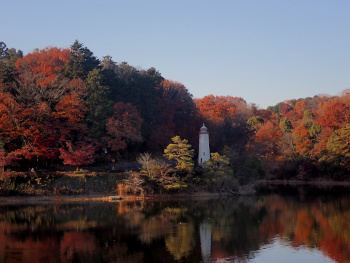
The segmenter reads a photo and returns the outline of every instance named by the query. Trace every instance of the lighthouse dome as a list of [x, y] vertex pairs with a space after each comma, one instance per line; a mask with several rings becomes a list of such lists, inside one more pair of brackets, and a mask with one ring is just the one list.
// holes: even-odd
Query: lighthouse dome
[[203, 124], [204, 125], [200, 128], [200, 132], [207, 132], [207, 127]]

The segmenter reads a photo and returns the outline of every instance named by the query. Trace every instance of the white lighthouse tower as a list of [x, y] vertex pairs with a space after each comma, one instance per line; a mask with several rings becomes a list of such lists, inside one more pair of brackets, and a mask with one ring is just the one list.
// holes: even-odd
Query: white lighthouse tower
[[203, 125], [200, 129], [199, 136], [199, 142], [198, 161], [198, 165], [203, 166], [203, 163], [209, 160], [210, 158], [209, 138], [209, 133], [207, 130], [207, 129], [204, 124]]

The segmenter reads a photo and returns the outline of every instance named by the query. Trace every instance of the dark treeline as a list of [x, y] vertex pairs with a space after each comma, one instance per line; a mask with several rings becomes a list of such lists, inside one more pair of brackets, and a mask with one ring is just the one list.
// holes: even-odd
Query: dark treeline
[[253, 104], [247, 104], [244, 99], [230, 96], [216, 96], [210, 95], [195, 100], [184, 85], [178, 82], [165, 79], [155, 68], [137, 69], [125, 62], [115, 62], [109, 55], [99, 59], [82, 43], [75, 41], [69, 49], [53, 47], [37, 50], [26, 55], [14, 48], [8, 48], [5, 43], [0, 42], [0, 166], [5, 170], [14, 166], [29, 167], [46, 167], [55, 164], [78, 165], [98, 165], [119, 160], [134, 160], [142, 153], [151, 153], [155, 156], [163, 156], [164, 150], [176, 135], [187, 140], [195, 150], [198, 145], [198, 130], [204, 122], [210, 133], [210, 144], [211, 150], [227, 157], [230, 165], [236, 175], [245, 177], [292, 178], [307, 179], [326, 176], [335, 179], [344, 179], [350, 168], [349, 156], [350, 116], [350, 96], [346, 91], [339, 97], [316, 96], [312, 98], [286, 101], [265, 109], [259, 109]]

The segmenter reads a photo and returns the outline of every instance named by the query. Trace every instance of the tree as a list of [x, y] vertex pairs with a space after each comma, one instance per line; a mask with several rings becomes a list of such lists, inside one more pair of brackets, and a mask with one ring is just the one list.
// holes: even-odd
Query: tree
[[27, 70], [31, 72], [35, 78], [36, 83], [40, 86], [46, 88], [50, 86], [56, 86], [55, 83], [62, 69], [69, 60], [69, 49], [62, 49], [55, 47], [51, 47], [40, 50], [37, 50], [32, 53], [30, 53], [16, 61], [16, 67], [23, 75]]
[[198, 129], [199, 125], [196, 125], [196, 107], [192, 99], [192, 96], [183, 84], [174, 81], [164, 80], [159, 87], [161, 95], [160, 96], [160, 100], [158, 104], [158, 111], [159, 121], [151, 131], [151, 134], [148, 138], [147, 144], [150, 149], [157, 150], [164, 149], [167, 145], [168, 141], [177, 134], [180, 136], [187, 136], [192, 143], [198, 141]]
[[0, 150], [0, 169], [1, 167], [0, 173], [5, 171], [5, 167], [8, 166], [18, 165], [17, 164], [17, 162], [18, 158], [14, 152], [7, 153], [5, 150], [1, 149]]
[[294, 138], [296, 150], [297, 153], [304, 157], [309, 157], [310, 153], [310, 149], [311, 150], [313, 146], [313, 142], [308, 128], [305, 124], [301, 123], [300, 125], [296, 127], [293, 131]]
[[22, 51], [18, 50], [17, 52], [14, 48], [9, 49], [4, 42], [0, 42], [0, 90], [4, 89], [6, 85], [8, 85], [13, 81], [16, 74], [15, 71], [15, 63], [18, 59], [22, 57], [23, 55]]
[[156, 176], [153, 171], [155, 166], [156, 166], [156, 159], [152, 158], [150, 153], [142, 153], [144, 154], [140, 154], [139, 158], [137, 159], [138, 163], [140, 163], [142, 167], [141, 168], [141, 173], [146, 174], [146, 176], [150, 178], [154, 178]]
[[217, 124], [223, 124], [228, 121], [232, 122], [236, 116], [235, 111], [236, 113], [236, 103], [239, 99], [228, 96], [218, 96], [208, 95], [201, 99], [196, 100], [197, 107], [199, 111], [204, 117], [213, 122]]
[[87, 93], [85, 100], [88, 110], [85, 122], [87, 127], [94, 137], [98, 140], [106, 135], [106, 126], [107, 120], [113, 113], [113, 103], [110, 98], [111, 94], [109, 87], [103, 84], [102, 74], [100, 69], [94, 69], [90, 71], [85, 81]]
[[278, 142], [282, 135], [281, 130], [277, 129], [273, 122], [269, 121], [268, 121], [264, 123], [264, 124], [255, 134], [250, 142], [248, 146], [248, 149], [253, 150], [254, 153], [260, 155], [265, 158], [273, 160], [274, 159], [278, 156], [279, 152], [279, 147]]
[[66, 142], [66, 148], [68, 149], [61, 148], [60, 151], [61, 155], [60, 158], [63, 159], [65, 165], [74, 165], [78, 166], [90, 164], [94, 162], [95, 158], [95, 146], [91, 144], [83, 143], [73, 146], [71, 142]]
[[14, 139], [19, 139], [21, 131], [19, 129], [24, 122], [25, 124], [25, 119], [20, 118], [24, 109], [21, 105], [17, 103], [12, 95], [7, 93], [0, 93], [0, 140], [5, 143], [7, 143]]
[[69, 81], [61, 72], [69, 59], [69, 50], [53, 47], [41, 50], [37, 50], [17, 60], [15, 64], [18, 73], [18, 77], [16, 77], [15, 82], [11, 87], [12, 89], [12, 93], [16, 95], [16, 100], [24, 104], [25, 107], [32, 107], [44, 101], [51, 106], [57, 102], [65, 92], [65, 87]]
[[0, 42], [0, 58], [2, 58], [6, 56], [8, 48], [7, 47], [5, 43], [4, 42]]
[[85, 98], [87, 95], [87, 90], [86, 86], [84, 82], [81, 78], [74, 78], [76, 79], [72, 79], [65, 87], [65, 89], [66, 93], [70, 93], [74, 92], [81, 98]]
[[219, 153], [215, 152], [216, 153], [211, 153], [211, 158], [204, 164], [210, 167], [211, 169], [216, 170], [220, 169], [221, 167], [229, 165], [229, 158], [224, 155], [220, 155]]
[[71, 124], [76, 124], [82, 121], [85, 117], [85, 113], [87, 110], [87, 108], [84, 102], [78, 95], [76, 92], [72, 92], [72, 93], [65, 95], [58, 103], [55, 108], [55, 112], [53, 113], [56, 118], [61, 118], [68, 122], [73, 123]]
[[85, 79], [90, 71], [97, 67], [98, 66], [100, 62], [99, 61], [87, 47], [84, 47], [82, 43], [81, 44], [78, 40], [74, 40], [76, 41], [71, 45], [70, 50], [70, 56], [69, 60], [64, 69], [64, 71], [65, 75], [72, 79], [75, 78], [80, 78]]
[[142, 141], [141, 130], [142, 119], [135, 106], [129, 103], [119, 102], [114, 105], [114, 114], [112, 118], [108, 119], [106, 126], [107, 132], [109, 135], [109, 137], [105, 139], [112, 151], [118, 152], [127, 148], [128, 144]]
[[283, 134], [284, 133], [288, 133], [292, 131], [293, 127], [290, 120], [286, 117], [281, 120], [280, 121], [279, 126]]
[[283, 105], [281, 109], [281, 113], [280, 111], [281, 114], [287, 114], [290, 110], [291, 112], [292, 108], [291, 105], [287, 104], [288, 103], [283, 103]]
[[60, 146], [59, 150], [61, 160], [63, 158], [64, 164], [75, 165], [86, 165], [92, 163], [95, 159], [94, 155], [96, 150], [95, 142], [87, 131], [83, 122], [87, 108], [84, 102], [75, 91], [67, 94], [59, 101], [54, 110], [53, 115], [56, 119], [56, 128], [59, 139], [58, 140]]
[[294, 107], [294, 111], [297, 115], [299, 119], [303, 117], [304, 113], [304, 112], [306, 109], [306, 100], [301, 100], [296, 102]]
[[100, 64], [102, 67], [103, 72], [105, 70], [110, 70], [114, 71], [117, 66], [115, 61], [114, 63], [113, 59], [112, 61], [112, 56], [108, 55], [106, 56], [104, 56], [103, 59]]
[[333, 133], [334, 132], [332, 128], [328, 127], [322, 127], [320, 132], [319, 133], [316, 138], [316, 141], [314, 147], [311, 151], [311, 155], [319, 160], [321, 159], [326, 152], [327, 148], [327, 143], [330, 137]]
[[173, 143], [168, 145], [166, 149], [164, 151], [164, 157], [165, 157], [169, 160], [175, 160], [176, 164], [176, 169], [181, 172], [185, 172], [192, 173], [194, 167], [194, 163], [193, 159], [194, 155], [194, 150], [190, 148], [192, 147], [189, 143], [188, 145], [188, 140], [185, 139], [181, 140], [180, 136], [176, 136], [172, 138]]
[[173, 169], [170, 164], [165, 161], [161, 159], [157, 159], [153, 158], [152, 157], [150, 153], [142, 153], [144, 154], [140, 154], [140, 156], [137, 160], [141, 165], [142, 166], [140, 172], [143, 175], [148, 178], [148, 180], [154, 181], [157, 184], [162, 187], [165, 187], [177, 181], [177, 178], [174, 176], [172, 176]]
[[247, 135], [250, 131], [247, 124], [248, 119], [252, 116], [253, 111], [242, 98], [227, 96], [218, 96], [208, 95], [201, 99], [197, 99], [195, 100], [198, 112], [204, 120], [211, 134], [211, 148], [214, 150], [223, 150], [223, 146], [229, 146], [235, 153], [240, 154], [245, 150], [248, 136]]
[[336, 156], [340, 156], [343, 158], [349, 159], [350, 157], [350, 124], [347, 124], [344, 128], [337, 130], [332, 134], [327, 142], [327, 148], [331, 153], [331, 154]]
[[14, 98], [11, 94], [4, 93], [0, 93], [0, 140], [2, 144], [2, 148], [7, 150], [8, 153], [13, 152], [19, 157], [20, 156], [26, 159], [31, 160], [36, 156], [40, 155], [40, 148], [37, 142], [40, 141], [41, 133], [32, 118], [34, 110], [32, 109], [26, 109], [16, 102]]
[[259, 116], [253, 116], [248, 119], [247, 123], [250, 129], [253, 130], [258, 131], [264, 123], [264, 119]]
[[318, 115], [319, 113], [318, 124], [324, 127], [329, 127], [335, 130], [343, 127], [345, 123], [349, 121], [350, 119], [350, 109], [343, 103], [336, 98], [335, 98], [323, 103], [322, 102], [319, 106]]
[[[111, 97], [115, 103], [121, 101], [126, 103], [130, 103], [136, 107], [139, 112], [141, 117], [143, 120], [141, 131], [144, 138], [148, 138], [153, 130], [161, 121], [161, 117], [158, 110], [161, 99], [161, 89], [160, 84], [163, 79], [158, 71], [153, 68], [146, 70], [139, 70], [134, 67], [129, 65], [125, 62], [123, 62], [114, 66], [114, 80], [108, 79], [108, 84], [111, 89]], [[113, 76], [109, 71], [105, 70], [102, 72]]]

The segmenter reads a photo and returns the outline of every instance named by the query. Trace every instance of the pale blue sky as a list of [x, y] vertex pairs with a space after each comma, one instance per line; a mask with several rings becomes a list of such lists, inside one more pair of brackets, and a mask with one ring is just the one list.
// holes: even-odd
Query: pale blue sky
[[196, 98], [211, 94], [216, 95], [227, 95], [243, 97], [248, 103], [255, 103], [263, 108], [288, 99], [294, 99], [323, 94], [338, 95], [341, 91], [350, 87], [350, 1], [346, 0], [329, 1], [321, 0], [192, 0], [164, 0], [154, 1], [112, 0], [108, 1], [74, 0], [10, 0], [1, 2], [0, 41], [4, 42], [10, 47], [21, 49], [25, 54], [37, 48], [41, 49], [48, 46], [67, 48], [77, 39], [90, 49], [99, 59], [108, 54], [117, 62], [127, 61], [132, 66], [144, 69], [155, 67], [165, 78], [183, 83]]

